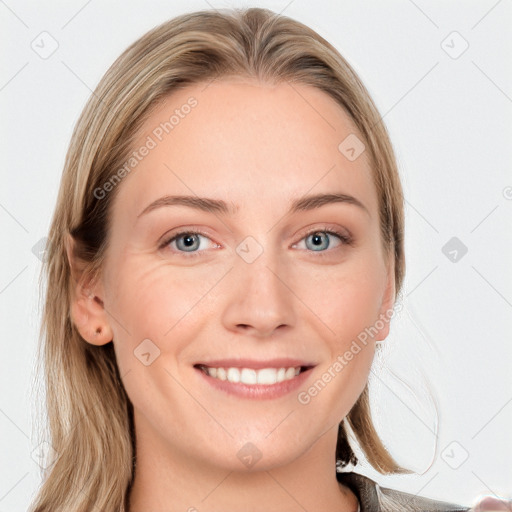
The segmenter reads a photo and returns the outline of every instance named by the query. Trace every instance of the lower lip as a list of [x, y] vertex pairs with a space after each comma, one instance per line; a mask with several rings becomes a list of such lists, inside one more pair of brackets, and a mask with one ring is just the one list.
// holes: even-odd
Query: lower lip
[[291, 379], [270, 385], [249, 385], [241, 383], [233, 383], [226, 380], [222, 380], [209, 376], [202, 369], [194, 368], [205, 380], [209, 384], [213, 387], [229, 394], [245, 398], [256, 399], [275, 399], [286, 395], [297, 389], [310, 375], [312, 368], [302, 372], [297, 376]]

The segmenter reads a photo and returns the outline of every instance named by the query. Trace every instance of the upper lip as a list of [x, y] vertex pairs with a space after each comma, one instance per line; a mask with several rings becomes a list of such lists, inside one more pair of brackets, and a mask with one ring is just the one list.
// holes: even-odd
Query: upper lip
[[196, 364], [193, 366], [201, 366], [217, 368], [246, 368], [253, 369], [274, 368], [305, 367], [309, 368], [315, 366], [315, 364], [301, 359], [285, 358], [277, 358], [265, 360], [243, 359], [238, 358], [236, 359], [222, 359], [203, 361]]

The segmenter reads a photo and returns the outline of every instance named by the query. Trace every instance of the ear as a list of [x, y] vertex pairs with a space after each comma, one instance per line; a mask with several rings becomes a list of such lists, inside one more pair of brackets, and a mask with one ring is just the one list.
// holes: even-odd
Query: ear
[[390, 255], [387, 266], [386, 284], [379, 313], [379, 319], [375, 322], [375, 326], [378, 330], [378, 332], [374, 338], [375, 341], [383, 341], [389, 334], [391, 317], [393, 316], [393, 308], [395, 301], [396, 290], [395, 287], [395, 268], [393, 255]]
[[75, 242], [71, 235], [67, 232], [65, 240], [66, 252], [71, 271], [72, 281], [73, 281], [70, 307], [72, 320], [83, 339], [94, 345], [104, 345], [113, 340], [113, 334], [103, 302], [103, 287], [101, 282], [96, 283], [92, 283], [90, 278], [84, 273], [85, 265], [76, 258], [74, 249]]

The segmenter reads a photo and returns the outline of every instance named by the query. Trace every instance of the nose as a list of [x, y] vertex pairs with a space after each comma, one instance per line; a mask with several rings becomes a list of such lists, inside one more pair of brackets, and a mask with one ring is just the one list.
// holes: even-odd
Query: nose
[[284, 330], [293, 326], [295, 322], [296, 314], [294, 308], [294, 295], [288, 283], [291, 274], [277, 259], [270, 251], [264, 251], [255, 261], [249, 263], [237, 255], [233, 269], [229, 274], [229, 280], [226, 284], [226, 300], [223, 304], [222, 320], [225, 327], [232, 332], [244, 333], [259, 338], [267, 338], [279, 329]]

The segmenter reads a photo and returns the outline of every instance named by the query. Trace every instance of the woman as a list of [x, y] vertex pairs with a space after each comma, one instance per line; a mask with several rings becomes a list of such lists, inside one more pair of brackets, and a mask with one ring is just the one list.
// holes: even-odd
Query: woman
[[403, 243], [404, 222], [402, 190], [388, 134], [371, 99], [353, 70], [332, 46], [306, 26], [261, 8], [221, 13], [206, 11], [180, 16], [152, 30], [127, 49], [104, 76], [78, 121], [66, 160], [44, 266], [48, 287], [43, 318], [45, 371], [52, 446], [56, 454], [32, 511], [173, 511], [181, 510], [314, 511], [469, 510], [465, 507], [378, 487], [376, 482], [347, 468], [358, 463], [351, 445], [356, 440], [371, 464], [382, 474], [411, 472], [397, 464], [377, 435], [370, 414], [367, 380], [378, 341], [385, 340], [405, 270]]

